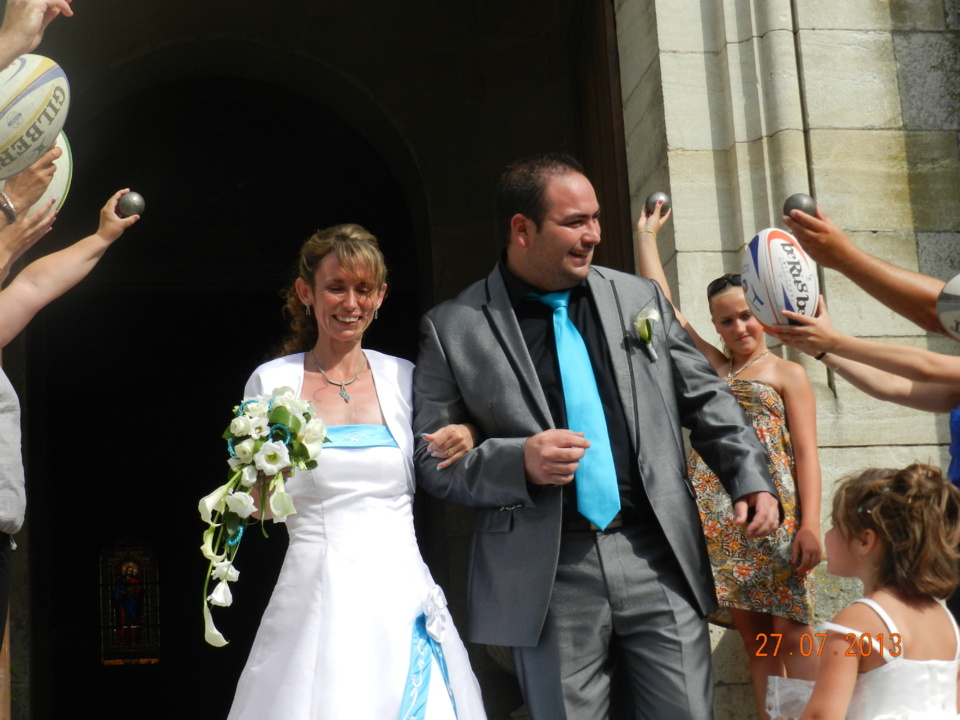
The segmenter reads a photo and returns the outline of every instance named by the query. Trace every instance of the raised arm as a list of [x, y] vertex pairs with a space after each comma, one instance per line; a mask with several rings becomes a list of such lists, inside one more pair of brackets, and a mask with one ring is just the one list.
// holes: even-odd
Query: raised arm
[[140, 219], [138, 215], [122, 218], [116, 214], [117, 200], [128, 190], [121, 190], [114, 194], [101, 210], [99, 228], [95, 234], [82, 239], [62, 250], [43, 257], [28, 265], [0, 294], [0, 347], [4, 346], [23, 329], [40, 309], [75, 285], [89, 273], [112, 243], [131, 225]]
[[960, 405], [960, 385], [916, 381], [858, 362], [828, 353], [820, 359], [826, 366], [859, 390], [877, 399], [928, 412], [939, 413], [948, 413]]
[[677, 320], [692, 338], [698, 349], [716, 367], [722, 365], [726, 360], [720, 350], [706, 341], [699, 335], [673, 302], [671, 290], [665, 274], [659, 253], [657, 234], [669, 218], [673, 210], [669, 210], [661, 218], [659, 202], [653, 213], [648, 215], [645, 204], [641, 211], [641, 215], [637, 223], [636, 240], [639, 274], [643, 277], [652, 280], [658, 284], [669, 302], [673, 305]]
[[826, 310], [826, 305], [821, 297], [817, 318], [811, 318], [785, 311], [784, 315], [801, 324], [795, 325], [779, 325], [772, 328], [773, 333], [787, 344], [811, 355], [829, 353], [866, 364], [884, 371], [918, 382], [960, 384], [960, 357], [950, 356], [911, 346], [878, 342], [843, 334], [833, 328]]
[[[3, 189], [5, 200], [12, 211], [18, 214], [19, 218], [14, 222], [5, 214], [0, 217], [0, 224], [6, 232], [0, 232], [0, 286], [4, 282], [13, 264], [25, 252], [45, 233], [37, 234], [38, 226], [44, 219], [48, 219], [47, 229], [55, 218], [46, 218], [46, 214], [55, 203], [56, 199], [42, 208], [37, 208], [37, 213], [26, 215], [46, 191], [56, 172], [55, 162], [62, 154], [61, 149], [54, 146], [49, 149], [37, 162], [5, 182]], [[26, 222], [29, 217], [30, 223]]]
[[929, 332], [946, 334], [936, 312], [936, 303], [945, 283], [937, 279], [902, 268], [875, 257], [856, 247], [845, 233], [818, 208], [815, 217], [796, 210], [783, 219], [809, 255], [822, 266], [837, 270], [885, 305]]
[[39, 44], [46, 28], [59, 14], [72, 18], [73, 12], [69, 4], [72, 0], [7, 0], [2, 26], [0, 26], [0, 67], [4, 67], [21, 55], [32, 52]]

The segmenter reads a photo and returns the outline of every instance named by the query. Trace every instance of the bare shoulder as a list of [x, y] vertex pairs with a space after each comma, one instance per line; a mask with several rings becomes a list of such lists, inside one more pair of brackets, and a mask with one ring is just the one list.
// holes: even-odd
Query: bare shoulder
[[767, 367], [771, 383], [782, 393], [786, 389], [801, 387], [810, 387], [810, 382], [806, 370], [798, 363], [773, 356]]

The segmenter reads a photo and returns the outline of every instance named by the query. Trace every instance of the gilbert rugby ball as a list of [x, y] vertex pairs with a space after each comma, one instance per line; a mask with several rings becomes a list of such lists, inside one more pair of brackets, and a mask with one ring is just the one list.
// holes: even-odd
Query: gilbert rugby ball
[[938, 298], [936, 306], [939, 319], [943, 327], [951, 337], [960, 342], [960, 274], [946, 283]]
[[55, 141], [66, 120], [70, 97], [68, 81], [60, 66], [44, 56], [28, 54], [18, 58], [0, 72], [0, 180], [9, 178], [23, 170], [37, 160]]
[[[69, 191], [72, 180], [73, 168], [72, 153], [65, 133], [61, 131], [58, 135], [54, 145], [62, 150], [61, 156], [54, 163], [56, 169], [53, 178], [46, 190], [40, 198], [32, 207], [27, 209], [16, 208], [20, 217], [25, 217], [38, 210], [51, 199], [57, 200], [52, 209], [57, 210], [61, 209]], [[0, 187], [5, 188], [8, 180], [0, 181]]]
[[759, 232], [748, 244], [741, 271], [742, 281], [747, 301], [756, 317], [764, 327], [780, 324], [790, 324], [789, 320], [781, 314], [784, 309], [812, 317], [816, 313], [819, 291], [816, 265], [803, 250], [798, 242], [790, 233], [774, 228], [769, 228]]

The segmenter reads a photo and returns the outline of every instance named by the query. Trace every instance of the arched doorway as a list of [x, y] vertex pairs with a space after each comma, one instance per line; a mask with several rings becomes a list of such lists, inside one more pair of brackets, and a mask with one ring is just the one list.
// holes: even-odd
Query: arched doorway
[[[113, 190], [130, 185], [148, 202], [142, 221], [117, 242], [86, 281], [38, 316], [25, 337], [27, 463], [30, 482], [30, 571], [32, 587], [32, 718], [50, 718], [72, 713], [78, 700], [101, 699], [100, 717], [168, 718], [186, 712], [193, 716], [223, 718], [285, 548], [285, 531], [269, 527], [271, 540], [247, 542], [239, 564], [244, 572], [233, 607], [219, 614], [217, 623], [233, 643], [225, 649], [208, 648], [202, 639], [201, 598], [203, 572], [197, 500], [224, 480], [225, 452], [219, 437], [251, 371], [283, 337], [279, 292], [288, 283], [299, 244], [316, 228], [340, 222], [359, 222], [379, 236], [392, 274], [390, 296], [369, 336], [369, 346], [411, 358], [415, 357], [420, 265], [411, 214], [394, 173], [360, 133], [320, 103], [271, 84], [234, 78], [195, 78], [154, 86], [67, 127], [75, 155], [75, 184], [44, 252], [94, 231], [98, 209]], [[162, 630], [159, 665], [104, 667], [100, 657], [100, 555], [121, 537], [133, 537], [155, 548]], [[270, 110], [251, 115], [251, 97]]]

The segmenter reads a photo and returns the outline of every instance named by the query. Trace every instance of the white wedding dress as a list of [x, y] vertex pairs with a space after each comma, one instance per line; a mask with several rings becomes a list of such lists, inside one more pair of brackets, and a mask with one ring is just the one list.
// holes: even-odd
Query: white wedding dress
[[[367, 350], [386, 426], [340, 426], [327, 430], [332, 442], [324, 447], [316, 470], [298, 473], [286, 484], [298, 512], [287, 518], [290, 541], [282, 570], [238, 686], [229, 720], [481, 720], [485, 718], [479, 687], [439, 589], [421, 558], [413, 527], [412, 500], [414, 491], [411, 420], [412, 364]], [[258, 368], [247, 385], [246, 395], [268, 394], [285, 385], [299, 393], [303, 377], [303, 355], [277, 359]]]

